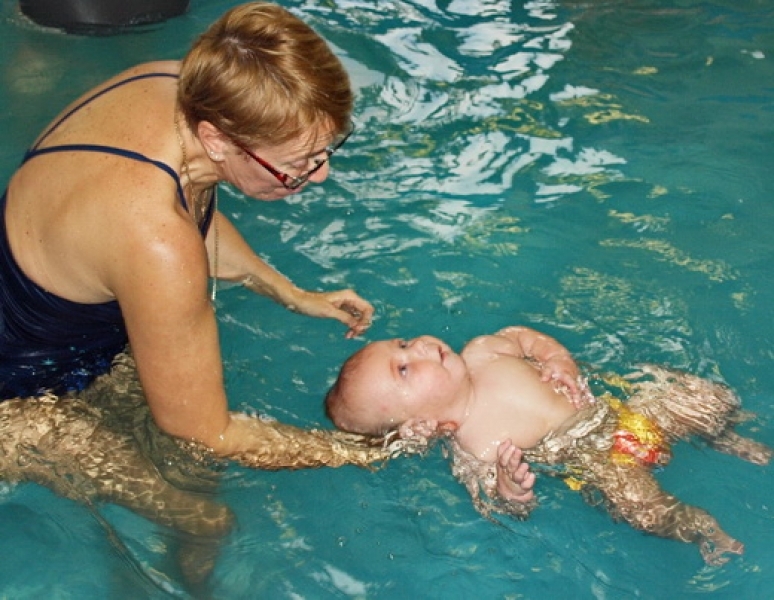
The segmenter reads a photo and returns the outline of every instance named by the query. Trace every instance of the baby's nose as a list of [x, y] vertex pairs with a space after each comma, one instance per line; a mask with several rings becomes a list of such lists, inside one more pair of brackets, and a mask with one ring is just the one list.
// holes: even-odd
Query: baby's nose
[[432, 340], [424, 336], [412, 340], [411, 345], [413, 349], [422, 354], [426, 354], [432, 346]]

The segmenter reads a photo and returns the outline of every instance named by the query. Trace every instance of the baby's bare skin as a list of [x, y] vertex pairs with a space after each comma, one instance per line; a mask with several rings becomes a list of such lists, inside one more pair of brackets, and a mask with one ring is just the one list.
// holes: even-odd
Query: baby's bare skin
[[[477, 339], [462, 352], [462, 356], [468, 366], [473, 391], [467, 406], [466, 419], [456, 431], [457, 440], [463, 449], [483, 461], [495, 462], [499, 445], [508, 439], [519, 448], [533, 447], [547, 434], [571, 417], [577, 410], [565, 394], [558, 392], [541, 377], [541, 372], [530, 362], [509, 352], [509, 342], [496, 336], [487, 336]], [[574, 382], [577, 378], [577, 368], [571, 359], [562, 357], [561, 362], [553, 365], [555, 374], [565, 373], [567, 378]]]
[[[329, 414], [338, 427], [360, 433], [383, 435], [396, 429], [401, 439], [427, 438], [442, 435], [452, 438], [453, 469], [480, 507], [479, 493], [509, 503], [505, 511], [524, 518], [534, 506], [535, 476], [523, 459], [525, 450], [533, 453], [543, 444], [558, 441], [550, 435], [560, 432], [564, 438], [575, 425], [583, 425], [566, 444], [567, 453], [546, 464], [560, 464], [566, 460], [587, 474], [588, 483], [602, 494], [615, 516], [648, 533], [697, 544], [707, 564], [723, 564], [731, 553], [743, 553], [744, 546], [721, 529], [717, 521], [703, 509], [685, 504], [659, 487], [647, 458], [639, 458], [643, 448], [621, 449], [617, 447], [619, 432], [624, 438], [634, 413], [647, 421], [655, 434], [668, 442], [697, 436], [706, 438], [716, 449], [764, 465], [772, 456], [769, 448], [732, 432], [740, 402], [725, 386], [695, 376], [654, 368], [651, 393], [634, 394], [627, 403], [629, 422], [607, 401], [591, 410], [594, 400], [568, 351], [554, 339], [524, 327], [512, 327], [473, 340], [457, 355], [440, 339], [425, 335], [413, 340], [393, 340], [371, 343], [348, 361], [327, 399]], [[625, 453], [632, 460], [614, 461], [613, 450]], [[647, 383], [638, 382], [640, 393], [649, 389]]]
[[522, 461], [523, 455], [522, 450], [514, 445], [510, 440], [505, 440], [498, 447], [497, 458], [497, 492], [505, 499], [512, 502], [527, 503], [534, 499], [533, 489], [536, 479], [534, 473], [530, 471], [528, 463]]

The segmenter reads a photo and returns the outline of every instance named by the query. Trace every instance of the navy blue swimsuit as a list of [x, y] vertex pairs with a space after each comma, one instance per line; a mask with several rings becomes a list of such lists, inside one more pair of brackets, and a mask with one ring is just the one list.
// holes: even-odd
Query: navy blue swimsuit
[[[125, 348], [128, 339], [119, 304], [115, 301], [98, 304], [81, 304], [53, 295], [34, 283], [20, 270], [10, 250], [5, 219], [6, 191], [0, 200], [0, 400], [38, 395], [47, 389], [57, 393], [82, 389], [96, 377], [108, 371], [115, 356]], [[167, 73], [150, 73], [125, 79], [91, 96], [67, 113], [51, 127], [25, 155], [22, 165], [37, 156], [58, 152], [94, 152], [107, 153], [150, 164], [164, 171], [174, 179], [181, 205], [188, 210], [180, 180], [175, 170], [166, 164], [129, 150], [108, 146], [85, 144], [73, 144], [39, 148], [40, 144], [66, 119], [85, 105], [118, 86], [149, 77], [178, 77]], [[211, 199], [200, 229], [205, 236], [214, 211], [214, 203]]]

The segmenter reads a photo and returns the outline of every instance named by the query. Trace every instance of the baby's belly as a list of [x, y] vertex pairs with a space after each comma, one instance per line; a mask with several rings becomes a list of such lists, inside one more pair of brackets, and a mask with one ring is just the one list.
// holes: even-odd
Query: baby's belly
[[576, 413], [576, 409], [564, 394], [555, 390], [552, 382], [543, 382], [537, 369], [525, 360], [515, 359], [497, 360], [499, 364], [483, 373], [480, 388], [489, 392], [485, 398], [480, 398], [479, 416], [469, 429], [459, 441], [470, 452], [482, 460], [492, 461], [496, 459], [496, 449], [499, 443], [507, 439], [520, 448], [530, 448], [536, 446], [547, 434], [556, 429]]

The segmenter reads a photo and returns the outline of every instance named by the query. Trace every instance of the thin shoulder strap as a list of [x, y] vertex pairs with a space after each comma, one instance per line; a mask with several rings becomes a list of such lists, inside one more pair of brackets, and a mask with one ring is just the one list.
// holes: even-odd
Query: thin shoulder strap
[[[175, 182], [179, 199], [183, 208], [188, 212], [188, 207], [184, 192], [177, 172], [164, 162], [149, 158], [142, 154], [129, 150], [110, 146], [91, 144], [66, 144], [30, 151], [29, 155], [37, 156], [62, 152], [102, 152], [138, 161], [156, 166], [169, 175]], [[216, 188], [213, 188], [203, 219], [199, 226], [202, 236], [206, 237], [214, 215], [216, 203], [215, 198]]]
[[[102, 95], [122, 85], [138, 80], [154, 77], [165, 77], [178, 78], [176, 74], [153, 72], [128, 78], [115, 83], [85, 99], [65, 114], [52, 125], [25, 154], [24, 162], [35, 156], [70, 151], [103, 152], [154, 165], [170, 175], [175, 182], [180, 202], [184, 209], [188, 212], [188, 207], [184, 192], [177, 172], [164, 162], [149, 158], [144, 155], [134, 151], [109, 146], [94, 144], [71, 144], [59, 145], [47, 148], [39, 148], [40, 144], [64, 121], [81, 108]], [[216, 192], [213, 188], [213, 193], [200, 226], [200, 230], [203, 236], [206, 236], [215, 211], [215, 203], [214, 198]]]
[[27, 159], [36, 156], [55, 153], [72, 151], [99, 152], [106, 153], [154, 165], [170, 175], [176, 183], [179, 198], [184, 209], [188, 211], [188, 207], [180, 180], [175, 170], [165, 163], [160, 161], [149, 158], [142, 154], [129, 150], [109, 146], [93, 144], [66, 144], [45, 148], [32, 150], [28, 152]]
[[41, 143], [63, 122], [76, 112], [92, 101], [120, 86], [139, 80], [155, 77], [163, 77], [178, 78], [177, 74], [158, 72], [154, 72], [133, 76], [119, 81], [103, 89], [88, 97], [74, 107], [56, 121], [41, 135], [36, 143], [32, 146], [31, 150], [36, 150]]

